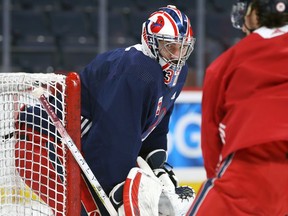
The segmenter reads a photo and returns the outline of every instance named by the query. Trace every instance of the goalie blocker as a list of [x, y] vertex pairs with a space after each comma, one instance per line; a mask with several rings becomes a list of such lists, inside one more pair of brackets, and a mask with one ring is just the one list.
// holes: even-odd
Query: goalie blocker
[[159, 149], [152, 152], [147, 156], [146, 161], [139, 156], [137, 160], [138, 167], [132, 168], [129, 173], [125, 182], [119, 184], [110, 192], [109, 196], [116, 209], [118, 209], [118, 214], [121, 215], [131, 216], [135, 215], [146, 216], [162, 215], [173, 216], [177, 215], [178, 216], [185, 215], [195, 198], [195, 193], [194, 189], [188, 186], [179, 186], [178, 181], [170, 165], [168, 170], [167, 167], [167, 154], [165, 150]]

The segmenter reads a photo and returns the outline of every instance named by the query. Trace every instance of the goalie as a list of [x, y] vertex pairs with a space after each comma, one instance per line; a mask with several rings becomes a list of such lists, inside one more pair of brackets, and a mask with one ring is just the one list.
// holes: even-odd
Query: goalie
[[[84, 156], [91, 169], [107, 194], [111, 192], [114, 187], [125, 180], [130, 170], [136, 166], [137, 157], [147, 158], [150, 153], [157, 149], [167, 150], [167, 137], [169, 120], [176, 99], [179, 95], [185, 82], [188, 70], [186, 61], [194, 49], [195, 40], [189, 18], [174, 6], [169, 5], [156, 10], [143, 24], [141, 38], [143, 43], [126, 48], [116, 49], [96, 56], [83, 70], [80, 74], [81, 81], [82, 149]], [[84, 190], [86, 195], [82, 195], [84, 201], [83, 215], [87, 212], [89, 216], [97, 207], [102, 215], [108, 215], [91, 186], [88, 190]], [[95, 203], [92, 198], [96, 199]]]
[[[106, 193], [110, 195], [115, 207], [119, 208], [119, 214], [132, 215], [185, 215], [194, 198], [194, 190], [188, 187], [179, 187], [174, 174], [166, 165], [167, 135], [170, 116], [173, 110], [174, 103], [183, 88], [188, 72], [186, 61], [194, 49], [195, 40], [189, 18], [174, 6], [169, 5], [156, 10], [143, 24], [141, 37], [142, 43], [126, 48], [116, 49], [99, 55], [86, 66], [80, 74], [81, 82], [81, 137], [83, 155], [89, 166]], [[81, 187], [81, 198], [83, 206], [81, 216], [96, 215], [109, 216], [108, 212], [84, 175]], [[139, 156], [146, 159], [148, 165], [140, 159], [137, 167], [137, 160]], [[48, 143], [36, 140], [28, 136], [32, 142]], [[138, 186], [142, 186], [135, 193], [133, 189]], [[23, 117], [24, 124], [27, 118]]]

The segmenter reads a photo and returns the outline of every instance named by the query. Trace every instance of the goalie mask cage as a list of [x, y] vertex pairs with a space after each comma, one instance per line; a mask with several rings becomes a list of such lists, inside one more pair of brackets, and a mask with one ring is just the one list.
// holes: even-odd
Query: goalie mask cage
[[31, 93], [33, 89], [41, 87], [60, 120], [79, 149], [80, 149], [80, 81], [79, 76], [73, 72], [67, 75], [53, 74], [0, 73], [0, 188], [0, 216], [21, 216], [25, 215], [34, 216], [61, 216], [63, 215], [74, 216], [80, 215], [81, 210], [80, 191], [80, 168], [53, 125], [44, 109], [39, 105], [39, 101]]

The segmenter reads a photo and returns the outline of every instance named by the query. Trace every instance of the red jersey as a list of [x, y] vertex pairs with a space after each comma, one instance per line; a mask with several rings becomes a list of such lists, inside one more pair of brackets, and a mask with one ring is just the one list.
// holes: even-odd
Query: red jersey
[[277, 29], [270, 29], [263, 27], [246, 37], [229, 49], [213, 62], [207, 69], [203, 89], [202, 109], [201, 144], [203, 153], [204, 163], [208, 178], [214, 177], [217, 170], [218, 163], [231, 153], [241, 149], [275, 141], [288, 140], [288, 71], [287, 67], [288, 61], [288, 25]]

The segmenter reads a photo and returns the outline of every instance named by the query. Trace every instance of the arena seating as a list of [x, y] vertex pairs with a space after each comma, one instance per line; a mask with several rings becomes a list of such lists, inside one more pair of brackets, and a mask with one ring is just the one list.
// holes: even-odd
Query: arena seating
[[[73, 70], [78, 71], [94, 57], [98, 54], [99, 48], [99, 0], [12, 0], [11, 14], [12, 22], [12, 64], [25, 70], [32, 72], [48, 72], [52, 70], [65, 70], [69, 71]], [[141, 27], [147, 16], [157, 8], [170, 4], [175, 4], [190, 17], [197, 38], [196, 1], [170, 0], [125, 0], [121, 1], [117, 0], [108, 0], [107, 5], [108, 21], [107, 19], [108, 45], [108, 49], [112, 49], [118, 47], [126, 47], [140, 42]], [[230, 14], [231, 2], [228, 0], [206, 0], [205, 28], [207, 42], [209, 49], [206, 49], [207, 61], [207, 65], [218, 54], [229, 47], [237, 38], [242, 37], [241, 32], [233, 29], [230, 23]], [[189, 58], [189, 63], [195, 64], [196, 53]], [[0, 19], [0, 45], [2, 42], [1, 38], [2, 32], [2, 16]], [[0, 9], [2, 10], [2, 1], [0, 2]], [[197, 52], [197, 43], [194, 51]], [[214, 50], [209, 50], [212, 46]], [[2, 57], [2, 50], [0, 54]]]

